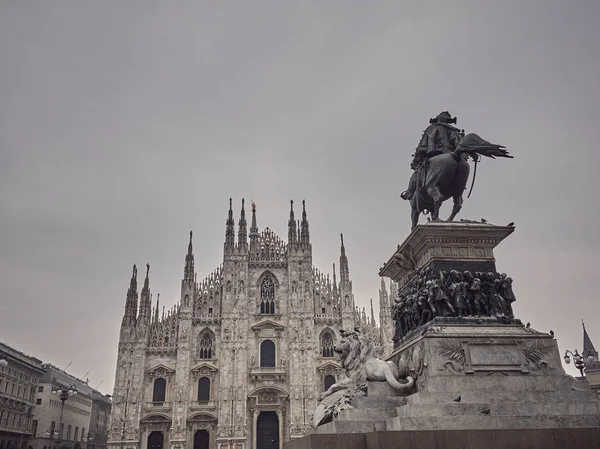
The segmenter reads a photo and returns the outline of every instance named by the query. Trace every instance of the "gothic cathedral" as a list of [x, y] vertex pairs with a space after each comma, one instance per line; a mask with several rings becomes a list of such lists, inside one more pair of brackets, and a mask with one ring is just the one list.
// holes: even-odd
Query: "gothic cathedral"
[[260, 233], [257, 226], [256, 207], [252, 205], [251, 225], [248, 233], [243, 199], [236, 243], [232, 205], [230, 200], [224, 246], [223, 263], [202, 281], [198, 282], [195, 273], [191, 231], [181, 288], [181, 296], [176, 306], [159, 316], [159, 300], [152, 309], [148, 265], [138, 307], [137, 272], [135, 265], [127, 295], [119, 342], [111, 424], [108, 447], [115, 449], [281, 449], [285, 440], [302, 436], [312, 425], [312, 414], [316, 407], [318, 395], [343, 375], [333, 350], [341, 329], [359, 327], [375, 341], [380, 341], [380, 331], [375, 322], [371, 303], [371, 318], [355, 307], [343, 237], [339, 261], [340, 279], [338, 284], [334, 267], [332, 279], [313, 267], [309, 225], [303, 200], [301, 220], [296, 221], [292, 201], [289, 215], [287, 244], [267, 227]]

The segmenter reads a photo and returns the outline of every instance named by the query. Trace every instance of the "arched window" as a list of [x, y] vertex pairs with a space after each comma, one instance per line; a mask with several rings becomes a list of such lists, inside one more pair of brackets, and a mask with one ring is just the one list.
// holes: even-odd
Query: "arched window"
[[322, 356], [325, 357], [334, 357], [334, 345], [333, 338], [330, 332], [326, 332], [323, 336], [321, 342]]
[[260, 292], [261, 296], [260, 313], [263, 314], [275, 314], [275, 288], [273, 282], [270, 277], [265, 277], [261, 284]]
[[165, 402], [166, 390], [166, 380], [163, 378], [158, 378], [154, 381], [153, 392], [153, 397], [152, 401], [159, 403]]
[[310, 285], [308, 280], [306, 280], [305, 283], [305, 293], [308, 293], [310, 290]]
[[324, 379], [324, 390], [322, 391], [327, 391], [335, 382], [335, 377], [332, 375], [326, 375]]
[[260, 346], [260, 367], [276, 367], [276, 362], [275, 345], [273, 341], [269, 340], [264, 340]]
[[206, 331], [200, 334], [198, 347], [198, 354], [199, 358], [206, 359], [210, 359], [215, 356], [214, 352], [214, 348], [213, 335], [208, 331]]
[[198, 392], [197, 399], [198, 397], [198, 402], [209, 401], [210, 399], [210, 379], [206, 377], [203, 377], [199, 379], [198, 384]]

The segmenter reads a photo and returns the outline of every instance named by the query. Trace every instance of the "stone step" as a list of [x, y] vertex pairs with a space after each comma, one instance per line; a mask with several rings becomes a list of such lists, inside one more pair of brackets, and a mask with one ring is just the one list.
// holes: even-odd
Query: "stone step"
[[481, 392], [492, 391], [496, 392], [501, 391], [515, 392], [538, 391], [556, 391], [567, 392], [572, 390], [572, 380], [569, 376], [557, 375], [505, 375], [499, 374], [483, 376], [477, 375], [463, 375], [448, 375], [428, 376], [425, 381], [424, 390], [431, 392], [459, 392], [474, 391]]
[[489, 415], [467, 416], [463, 415], [449, 416], [396, 417], [385, 420], [386, 430], [445, 430], [449, 429], [456, 430], [509, 429], [570, 428], [592, 428], [600, 426], [600, 416], [596, 414], [586, 414], [565, 416], [547, 415], [525, 416], [497, 416], [490, 413]]
[[[591, 391], [563, 391], [557, 392], [543, 391], [465, 391], [460, 393], [461, 399], [461, 403], [476, 403], [484, 401], [489, 403], [531, 402], [551, 403], [560, 402], [597, 402], [597, 394]], [[430, 392], [426, 391], [418, 392], [406, 398], [406, 404], [435, 404], [450, 403], [460, 395], [456, 392]]]
[[480, 415], [482, 411], [489, 410], [491, 415], [500, 416], [513, 416], [560, 415], [573, 415], [600, 414], [600, 402], [596, 401], [592, 402], [556, 402], [552, 403], [534, 402], [484, 403], [457, 403], [453, 402], [444, 404], [409, 404], [396, 408], [397, 417], [443, 416], [474, 415]]

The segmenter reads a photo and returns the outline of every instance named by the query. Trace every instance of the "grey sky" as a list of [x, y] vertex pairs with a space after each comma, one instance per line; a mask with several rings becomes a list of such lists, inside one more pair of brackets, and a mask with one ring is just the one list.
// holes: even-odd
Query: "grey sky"
[[585, 318], [593, 341], [600, 345], [600, 307], [597, 290], [599, 235], [598, 231], [600, 62], [599, 1], [565, 1], [379, 2], [347, 1], [157, 2], [15, 1], [0, 2], [0, 339], [27, 353], [52, 362], [82, 377], [88, 370], [91, 385], [112, 393], [118, 334], [132, 263], [151, 263], [151, 291], [167, 306], [177, 301], [189, 229], [194, 229], [197, 276], [202, 279], [221, 262], [228, 198], [233, 196], [237, 221], [242, 196], [257, 202], [259, 227], [269, 226], [285, 239], [289, 199], [306, 199], [316, 266], [327, 272], [339, 256], [339, 231], [344, 233], [357, 303], [365, 307], [379, 289], [378, 269], [409, 232], [409, 208], [399, 197], [409, 178], [410, 156], [430, 118], [446, 108], [459, 117], [459, 126], [509, 148], [515, 160], [485, 160], [480, 166], [473, 196], [466, 202], [461, 217], [516, 224], [516, 231], [496, 252], [498, 268], [515, 278], [516, 315], [539, 330], [555, 330], [561, 349], [582, 347], [580, 318]]

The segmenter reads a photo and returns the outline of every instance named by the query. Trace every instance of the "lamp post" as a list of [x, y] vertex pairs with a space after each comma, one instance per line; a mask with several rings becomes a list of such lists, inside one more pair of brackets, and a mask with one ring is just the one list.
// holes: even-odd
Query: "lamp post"
[[0, 359], [0, 367], [6, 367], [8, 365], [8, 361], [4, 359]]
[[[573, 358], [575, 367], [580, 371], [582, 377], [584, 377], [584, 370], [586, 366], [586, 361], [583, 356], [579, 354], [577, 350], [573, 352], [567, 349], [564, 356], [564, 360], [566, 364], [570, 364], [571, 358]], [[588, 356], [592, 359], [589, 361], [593, 360], [593, 356]]]
[[56, 386], [52, 387], [52, 394], [56, 395], [60, 399], [61, 403], [61, 411], [59, 423], [59, 438], [58, 443], [62, 440], [63, 435], [62, 428], [62, 422], [63, 418], [64, 408], [65, 401], [69, 399], [72, 396], [77, 394], [77, 388], [75, 385], [71, 385], [67, 387], [60, 386], [56, 387]]

